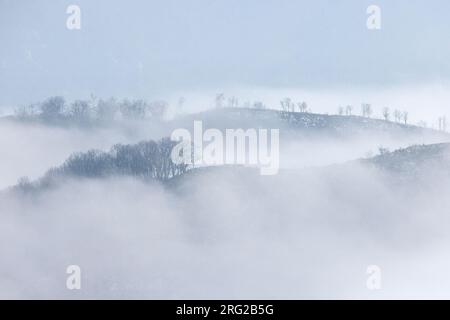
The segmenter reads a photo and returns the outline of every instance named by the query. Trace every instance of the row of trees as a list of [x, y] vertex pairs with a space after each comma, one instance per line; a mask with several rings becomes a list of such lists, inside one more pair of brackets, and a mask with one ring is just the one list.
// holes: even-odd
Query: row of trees
[[338, 114], [341, 115], [345, 115], [349, 116], [353, 114], [353, 106], [349, 105], [348, 105], [345, 107], [340, 106], [338, 109]]
[[20, 118], [38, 118], [49, 121], [54, 121], [67, 119], [77, 122], [87, 122], [95, 120], [106, 121], [110, 121], [121, 118], [126, 119], [137, 120], [151, 117], [156, 118], [162, 118], [165, 114], [168, 107], [168, 103], [162, 100], [148, 102], [143, 99], [118, 101], [112, 98], [107, 100], [99, 99], [93, 97], [89, 100], [76, 100], [69, 103], [62, 97], [57, 96], [49, 98], [43, 102], [22, 107], [16, 110], [16, 116]]
[[[236, 108], [238, 107], [260, 109], [267, 109], [266, 105], [262, 102], [258, 101], [251, 103], [247, 101], [243, 104], [239, 104], [239, 100], [234, 96], [227, 98], [223, 92], [216, 95], [215, 104], [216, 108]], [[283, 112], [291, 112], [310, 113], [311, 110], [305, 101], [295, 101], [288, 96], [280, 101], [280, 107]], [[397, 109], [391, 110], [390, 108], [386, 107], [381, 110], [381, 116], [383, 120], [399, 123], [408, 124], [409, 118], [409, 112]], [[370, 118], [374, 115], [374, 111], [372, 105], [368, 103], [361, 103], [361, 111], [360, 115], [364, 117]], [[354, 107], [350, 105], [338, 107], [338, 115], [344, 116], [350, 116], [354, 114]], [[447, 131], [447, 121], [445, 116], [438, 118], [438, 124], [437, 129], [443, 131]], [[417, 125], [424, 127], [428, 126], [426, 122], [420, 121]]]
[[[119, 119], [123, 119], [138, 120], [148, 118], [162, 119], [167, 112], [169, 105], [166, 101], [160, 100], [149, 102], [141, 99], [133, 100], [126, 99], [119, 101], [113, 98], [105, 100], [96, 98], [92, 95], [90, 100], [76, 100], [70, 103], [66, 102], [64, 98], [59, 96], [55, 96], [47, 99], [43, 102], [22, 107], [16, 110], [16, 116], [20, 118], [37, 118], [48, 121], [70, 120], [71, 122], [82, 123], [89, 123], [93, 121], [110, 122]], [[222, 93], [216, 94], [215, 103], [216, 108], [235, 108], [239, 107], [257, 109], [267, 109], [267, 107], [262, 101], [246, 101], [241, 105], [238, 99], [234, 96], [228, 98]], [[305, 101], [295, 101], [288, 97], [280, 101], [281, 110], [284, 112], [292, 112], [309, 113], [311, 110]], [[387, 121], [393, 121], [400, 123], [408, 124], [409, 118], [409, 112], [396, 109], [394, 111], [386, 107], [382, 109], [382, 118]], [[374, 112], [371, 104], [365, 103], [361, 103], [361, 116], [369, 118], [373, 116]], [[352, 116], [354, 109], [352, 105], [338, 106], [338, 115]], [[447, 121], [445, 116], [438, 118], [438, 123], [437, 130], [447, 131]], [[177, 104], [178, 111], [181, 111], [185, 102], [185, 98], [180, 98]], [[422, 121], [418, 125], [427, 127], [426, 123]]]
[[[393, 122], [408, 124], [409, 117], [409, 113], [406, 111], [402, 111], [397, 109], [393, 110], [387, 107], [382, 109], [382, 118], [387, 121], [395, 121]], [[363, 103], [361, 106], [361, 116], [370, 118], [373, 114], [373, 110], [370, 104]], [[438, 117], [437, 129], [441, 131], [447, 131], [447, 123], [446, 116]], [[338, 115], [352, 115], [353, 106], [344, 107], [340, 106], [338, 109]], [[428, 127], [427, 122], [421, 121], [417, 124], [422, 127]]]
[[[291, 98], [285, 98], [280, 101], [281, 110], [285, 112], [295, 112], [306, 113], [311, 112], [306, 102], [293, 102]], [[402, 122], [406, 124], [408, 123], [409, 115], [407, 111], [394, 110], [392, 115], [395, 122]], [[361, 116], [369, 118], [373, 116], [373, 109], [371, 104], [365, 103], [361, 103]], [[354, 106], [348, 105], [344, 107], [340, 105], [338, 109], [338, 114], [342, 116], [344, 115], [349, 116], [353, 115]], [[387, 121], [391, 121], [391, 110], [388, 108], [383, 108], [382, 113], [383, 118]]]
[[438, 122], [438, 129], [441, 131], [447, 131], [447, 123], [446, 116], [442, 116], [444, 117], [439, 117]]
[[41, 184], [51, 181], [61, 176], [69, 176], [95, 178], [118, 175], [132, 176], [147, 179], [152, 179], [164, 181], [187, 172], [187, 165], [183, 164], [174, 164], [171, 159], [171, 152], [176, 143], [167, 138], [164, 138], [157, 142], [151, 141], [142, 142], [134, 145], [124, 145], [118, 144], [112, 147], [109, 152], [94, 150], [82, 153], [76, 153], [70, 156], [61, 167], [51, 169], [42, 180]]
[[[240, 103], [238, 98], [234, 96], [226, 97], [224, 93], [216, 94], [215, 103], [215, 108], [239, 108], [237, 107], [252, 109], [267, 109], [267, 106], [261, 101], [256, 101], [252, 102], [247, 100], [242, 103]], [[285, 112], [300, 112], [304, 113], [309, 112], [307, 103], [303, 101], [297, 102], [293, 101], [291, 98], [287, 97], [280, 101], [281, 109]]]
[[299, 102], [295, 102], [290, 98], [284, 98], [284, 99], [280, 101], [280, 103], [282, 111], [287, 112], [294, 112], [298, 111], [299, 112], [304, 113], [308, 112], [308, 107], [307, 103], [303, 101]]
[[228, 97], [226, 97], [224, 93], [218, 93], [220, 94], [216, 94], [215, 101], [215, 108], [237, 108], [239, 107], [251, 109], [267, 109], [267, 106], [261, 101], [256, 101], [252, 102], [247, 100], [242, 103], [241, 104], [238, 98], [234, 96]]
[[[382, 109], [382, 115], [383, 119], [387, 121], [391, 121], [391, 116], [392, 116], [395, 122], [402, 122], [406, 124], [408, 123], [409, 115], [407, 111], [394, 110], [391, 114], [391, 109], [386, 107]], [[373, 116], [373, 109], [371, 104], [363, 103], [361, 105], [361, 116], [369, 118]], [[345, 107], [340, 106], [338, 109], [338, 115], [353, 115], [353, 106], [349, 105]]]

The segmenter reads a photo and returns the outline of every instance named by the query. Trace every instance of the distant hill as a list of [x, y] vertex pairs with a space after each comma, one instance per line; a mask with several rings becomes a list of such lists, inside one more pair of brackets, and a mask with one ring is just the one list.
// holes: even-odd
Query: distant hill
[[189, 125], [195, 120], [201, 120], [206, 128], [216, 128], [220, 129], [227, 128], [281, 128], [281, 134], [308, 137], [313, 136], [352, 137], [363, 133], [374, 135], [378, 134], [387, 135], [393, 137], [416, 137], [420, 136], [428, 138], [441, 139], [445, 141], [450, 141], [450, 135], [449, 133], [416, 126], [378, 119], [355, 116], [347, 116], [294, 112], [288, 112], [264, 109], [232, 108], [224, 108], [209, 110], [204, 112], [182, 116], [171, 121], [170, 127], [180, 127]]
[[31, 192], [55, 186], [62, 181], [75, 178], [82, 179], [100, 179], [114, 177], [118, 176], [123, 177], [131, 177], [148, 181], [164, 181], [186, 172], [187, 165], [181, 164], [174, 164], [171, 159], [171, 152], [175, 143], [168, 138], [165, 138], [158, 141], [147, 141], [132, 145], [124, 145], [118, 144], [113, 146], [110, 150], [106, 152], [99, 150], [92, 150], [72, 154], [63, 164], [57, 167], [49, 169], [41, 178], [36, 181], [29, 181], [28, 178], [21, 178], [17, 185], [12, 188], [14, 189]]
[[450, 174], [450, 143], [440, 143], [442, 144], [422, 145], [417, 145], [391, 152], [385, 152], [375, 157], [368, 159], [360, 160], [361, 163], [377, 168], [387, 173], [401, 175], [414, 175], [440, 172], [444, 174]]
[[[351, 138], [360, 135], [379, 135], [398, 139], [405, 138], [425, 141], [416, 141], [416, 143], [428, 143], [450, 141], [450, 134], [445, 132], [413, 125], [354, 115], [337, 115], [319, 114], [307, 112], [290, 112], [268, 109], [240, 108], [220, 108], [192, 114], [177, 115], [174, 119], [164, 122], [161, 115], [147, 117], [145, 112], [152, 114], [147, 109], [155, 109], [154, 103], [146, 104], [142, 101], [125, 101], [116, 105], [110, 106], [111, 102], [103, 101], [104, 107], [96, 111], [94, 119], [86, 114], [79, 115], [68, 112], [52, 117], [45, 117], [45, 114], [29, 114], [0, 117], [0, 121], [17, 121], [27, 123], [39, 123], [51, 126], [69, 127], [76, 126], [87, 128], [110, 126], [124, 127], [129, 131], [131, 124], [137, 131], [142, 127], [158, 127], [159, 135], [150, 138], [157, 139], [167, 136], [175, 129], [182, 127], [190, 129], [194, 120], [201, 120], [205, 128], [229, 129], [238, 128], [278, 128], [283, 137], [296, 139], [316, 137]], [[112, 115], [120, 109], [128, 117], [121, 116], [117, 119]], [[84, 102], [83, 106], [87, 107], [87, 102]], [[84, 101], [74, 101], [80, 103]]]

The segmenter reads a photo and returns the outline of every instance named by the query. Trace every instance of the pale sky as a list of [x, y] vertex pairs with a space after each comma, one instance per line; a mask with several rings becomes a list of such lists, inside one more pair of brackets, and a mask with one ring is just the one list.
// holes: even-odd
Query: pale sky
[[[449, 0], [397, 0], [393, 1], [335, 0], [302, 1], [298, 0], [153, 0], [148, 1], [78, 0], [0, 0], [0, 106], [31, 103], [55, 95], [63, 95], [70, 99], [87, 97], [92, 93], [98, 96], [164, 98], [179, 92], [199, 91], [220, 92], [230, 88], [267, 88], [272, 91], [287, 89], [333, 91], [343, 88], [348, 91], [364, 88], [387, 90], [395, 87], [447, 85], [450, 81], [450, 24], [449, 20], [450, 4]], [[75, 3], [81, 8], [81, 30], [66, 29], [67, 6]], [[367, 30], [367, 6], [375, 4], [381, 8], [381, 30]]]

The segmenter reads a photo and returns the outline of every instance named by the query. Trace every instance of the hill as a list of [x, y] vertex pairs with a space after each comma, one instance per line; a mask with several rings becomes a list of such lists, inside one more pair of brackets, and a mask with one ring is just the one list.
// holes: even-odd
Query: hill
[[216, 128], [220, 129], [229, 128], [279, 128], [282, 134], [288, 136], [296, 133], [304, 137], [309, 137], [313, 135], [317, 135], [335, 137], [354, 137], [360, 134], [382, 135], [386, 135], [399, 138], [401, 136], [405, 137], [410, 136], [439, 139], [450, 141], [450, 134], [432, 129], [419, 127], [418, 126], [358, 116], [349, 116], [333, 115], [297, 112], [288, 112], [264, 109], [232, 108], [224, 108], [210, 110], [194, 114], [177, 117], [168, 124], [172, 127], [188, 126], [195, 120], [201, 120], [206, 128]]

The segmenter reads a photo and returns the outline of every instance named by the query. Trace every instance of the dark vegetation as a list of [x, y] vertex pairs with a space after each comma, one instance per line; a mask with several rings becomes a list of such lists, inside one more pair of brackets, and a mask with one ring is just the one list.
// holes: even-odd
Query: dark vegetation
[[48, 99], [40, 103], [32, 104], [16, 109], [15, 115], [19, 120], [36, 121], [41, 121], [50, 124], [66, 124], [85, 125], [103, 123], [109, 123], [113, 121], [122, 119], [131, 120], [139, 120], [151, 118], [154, 119], [161, 119], [165, 114], [168, 107], [168, 103], [161, 100], [149, 102], [141, 99], [135, 100], [126, 100], [119, 101], [113, 98], [107, 100], [99, 99], [93, 97], [89, 100], [78, 100], [68, 103], [63, 97], [55, 96]]
[[28, 178], [21, 178], [17, 186], [15, 187], [23, 191], [30, 191], [42, 188], [50, 187], [61, 178], [100, 178], [116, 176], [130, 176], [148, 181], [166, 181], [174, 177], [184, 174], [187, 169], [187, 165], [181, 164], [174, 164], [171, 159], [171, 153], [172, 149], [176, 143], [172, 141], [168, 138], [164, 138], [157, 142], [153, 141], [142, 142], [134, 145], [122, 145], [120, 144], [113, 146], [109, 152], [105, 152], [97, 150], [91, 150], [84, 153], [76, 153], [70, 156], [61, 166], [51, 169], [40, 179], [34, 182], [30, 182]]
[[380, 154], [372, 158], [361, 160], [364, 164], [373, 166], [389, 174], [399, 174], [405, 177], [408, 176], [412, 177], [420, 174], [425, 175], [430, 175], [434, 172], [439, 173], [444, 179], [444, 176], [448, 177], [450, 173], [450, 143], [439, 143], [441, 144], [420, 145], [416, 145], [390, 152], [385, 149], [380, 149]]

